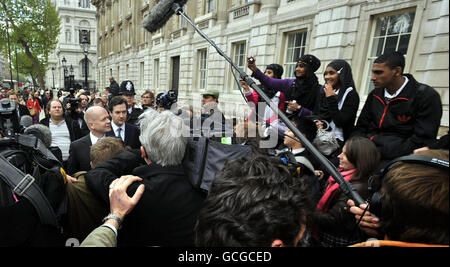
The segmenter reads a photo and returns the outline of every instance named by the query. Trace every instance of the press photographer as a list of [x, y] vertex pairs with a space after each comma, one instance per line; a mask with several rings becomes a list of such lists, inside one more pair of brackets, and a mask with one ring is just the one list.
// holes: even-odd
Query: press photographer
[[84, 114], [86, 110], [88, 102], [88, 97], [83, 92], [76, 94], [74, 89], [69, 89], [69, 95], [63, 99], [63, 106], [65, 109], [65, 115], [68, 116], [73, 120], [77, 122], [81, 133], [81, 137], [85, 136], [90, 132], [84, 119]]
[[43, 140], [48, 140], [47, 133], [40, 131], [38, 127], [27, 131], [28, 134], [19, 134], [19, 125], [14, 102], [4, 98], [0, 104], [0, 218], [0, 246], [54, 246], [63, 245], [63, 238], [59, 222], [61, 217], [65, 212], [65, 181], [61, 172], [61, 163], [44, 144]]

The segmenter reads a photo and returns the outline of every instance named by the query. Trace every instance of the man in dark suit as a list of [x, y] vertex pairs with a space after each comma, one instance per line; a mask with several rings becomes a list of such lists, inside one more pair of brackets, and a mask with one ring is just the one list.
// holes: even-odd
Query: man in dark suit
[[168, 111], [160, 113], [149, 110], [144, 115], [141, 125], [141, 136], [142, 146], [140, 150], [132, 150], [124, 152], [109, 160], [105, 161], [86, 174], [85, 178], [86, 184], [91, 191], [105, 203], [109, 203], [109, 187], [118, 185], [114, 180], [129, 173], [144, 180], [131, 185], [128, 192], [135, 191], [142, 183], [146, 188], [140, 202], [128, 216], [121, 230], [118, 241], [118, 246], [156, 246], [173, 247], [194, 246], [194, 228], [198, 213], [202, 206], [203, 200], [200, 194], [189, 181], [182, 165], [186, 148], [187, 140], [180, 133], [184, 127], [183, 119]]
[[74, 174], [80, 171], [87, 171], [91, 170], [90, 159], [90, 152], [91, 146], [97, 143], [97, 141], [105, 137], [107, 133], [111, 131], [111, 123], [110, 118], [108, 113], [105, 108], [100, 107], [96, 106], [90, 108], [86, 111], [85, 120], [90, 130], [90, 134], [72, 143], [70, 146], [68, 163], [67, 164], [67, 170], [69, 174]]
[[111, 99], [109, 106], [110, 114], [112, 119], [111, 126], [112, 130], [106, 136], [121, 138], [124, 142], [125, 145], [130, 147], [134, 149], [138, 149], [142, 146], [139, 140], [140, 132], [139, 128], [133, 124], [127, 123], [127, 115], [128, 106], [127, 101], [122, 97], [118, 96]]
[[143, 110], [139, 108], [134, 108], [135, 103], [134, 103], [136, 92], [135, 94], [135, 89], [133, 83], [128, 80], [121, 82], [119, 94], [120, 95], [126, 100], [128, 104], [128, 108], [127, 123], [137, 125], [139, 120], [139, 116], [143, 113]]

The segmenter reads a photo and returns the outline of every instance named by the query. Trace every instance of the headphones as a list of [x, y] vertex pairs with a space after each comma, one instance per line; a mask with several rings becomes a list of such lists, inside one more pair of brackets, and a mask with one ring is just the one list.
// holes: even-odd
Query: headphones
[[395, 164], [399, 162], [408, 163], [419, 164], [432, 167], [441, 169], [448, 172], [449, 166], [449, 162], [444, 160], [439, 159], [426, 156], [419, 156], [414, 155], [410, 156], [406, 156], [395, 159], [386, 165], [387, 166], [378, 173], [373, 175], [369, 179], [368, 184], [369, 196], [370, 194], [369, 200], [371, 213], [378, 215], [382, 214], [381, 213], [381, 201], [382, 199], [380, 190], [382, 185], [383, 180], [386, 174], [393, 168]]

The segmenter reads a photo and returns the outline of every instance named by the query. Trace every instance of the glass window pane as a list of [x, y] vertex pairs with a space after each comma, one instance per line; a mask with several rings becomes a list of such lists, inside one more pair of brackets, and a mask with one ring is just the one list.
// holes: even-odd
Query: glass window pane
[[404, 14], [402, 14], [396, 15], [391, 17], [391, 20], [388, 31], [388, 34], [398, 34], [410, 32], [412, 28], [413, 20], [409, 12]]
[[377, 25], [376, 30], [374, 35], [375, 37], [384, 36], [386, 35], [386, 30], [388, 25], [389, 17], [381, 17], [377, 19]]
[[384, 53], [383, 52], [385, 38], [374, 38], [373, 45], [373, 47], [371, 55], [372, 57], [376, 57]]
[[386, 42], [384, 51], [383, 52], [385, 53], [394, 52], [396, 51], [398, 39], [399, 39], [398, 36], [392, 36], [394, 37], [390, 37], [386, 38]]
[[409, 33], [408, 35], [404, 35], [400, 37], [399, 48], [398, 46], [398, 51], [404, 54], [405, 55], [407, 54], [408, 48], [410, 37]]

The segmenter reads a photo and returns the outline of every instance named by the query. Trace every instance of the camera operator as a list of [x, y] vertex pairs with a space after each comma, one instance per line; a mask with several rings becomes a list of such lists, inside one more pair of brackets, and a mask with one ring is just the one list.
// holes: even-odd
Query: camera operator
[[[54, 219], [57, 221], [60, 215], [64, 213], [64, 208], [65, 181], [60, 171], [60, 163], [46, 149], [49, 143], [49, 131], [42, 131], [37, 124], [33, 129], [27, 130], [27, 134], [18, 136], [17, 132], [11, 135], [0, 134], [1, 139], [0, 146], [0, 154], [2, 158], [0, 185], [0, 246], [56, 246], [64, 244], [60, 229], [55, 225], [43, 224], [41, 220], [42, 209], [39, 213], [37, 209], [44, 206], [53, 210], [52, 218], [46, 217], [47, 222]], [[24, 194], [29, 190], [35, 193], [42, 192], [43, 198], [38, 198], [36, 194], [28, 193], [22, 196], [8, 184], [18, 177], [12, 177], [9, 172], [15, 168], [18, 172], [22, 171], [26, 174], [33, 175], [34, 180], [28, 189], [24, 189]], [[4, 120], [8, 116], [2, 111], [0, 115]], [[3, 130], [9, 126], [0, 125]], [[42, 143], [36, 142], [38, 138]], [[35, 144], [31, 148], [29, 144]]]
[[[89, 134], [89, 130], [85, 121], [84, 120], [84, 113], [83, 109], [86, 107], [87, 103], [87, 96], [81, 97], [75, 97], [75, 91], [72, 87], [69, 91], [69, 95], [64, 98], [63, 102], [63, 106], [65, 109], [66, 116], [68, 116], [73, 120], [77, 122], [81, 133], [81, 137], [85, 136]], [[83, 101], [85, 104], [84, 108], [83, 106]]]

